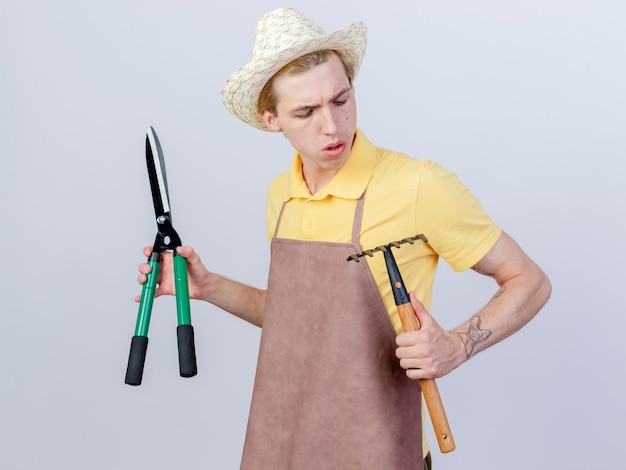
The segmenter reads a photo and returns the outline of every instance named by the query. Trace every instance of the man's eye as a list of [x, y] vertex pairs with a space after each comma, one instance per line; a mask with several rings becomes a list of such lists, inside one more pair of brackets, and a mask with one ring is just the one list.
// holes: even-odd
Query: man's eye
[[312, 115], [312, 110], [309, 110], [304, 113], [297, 114], [296, 117], [299, 118], [306, 118]]
[[334, 102], [335, 104], [340, 106], [346, 103], [347, 101], [347, 99], [342, 99], [344, 100], [337, 100]]

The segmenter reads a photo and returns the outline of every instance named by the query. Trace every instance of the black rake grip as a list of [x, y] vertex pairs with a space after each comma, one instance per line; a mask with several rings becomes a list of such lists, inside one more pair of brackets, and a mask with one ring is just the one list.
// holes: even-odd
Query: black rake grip
[[129, 385], [141, 385], [148, 342], [148, 337], [144, 336], [133, 336], [131, 344], [125, 380], [125, 383]]
[[193, 326], [189, 324], [184, 324], [177, 327], [178, 350], [179, 356], [179, 364], [180, 376], [186, 378], [195, 376], [197, 373], [197, 369], [195, 349], [194, 334]]

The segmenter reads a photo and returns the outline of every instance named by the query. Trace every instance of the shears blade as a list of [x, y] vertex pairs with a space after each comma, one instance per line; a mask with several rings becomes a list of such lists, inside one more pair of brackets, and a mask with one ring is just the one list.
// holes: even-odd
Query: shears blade
[[158, 138], [154, 129], [151, 125], [147, 130], [146, 145], [146, 159], [155, 212], [157, 218], [164, 215], [171, 218], [170, 213], [169, 197], [164, 159], [163, 152]]
[[125, 382], [130, 385], [141, 385], [148, 342], [148, 331], [152, 307], [156, 294], [161, 258], [161, 254], [167, 250], [173, 250], [173, 268], [178, 324], [177, 331], [180, 375], [185, 378], [197, 375], [197, 369], [193, 328], [191, 324], [187, 264], [187, 260], [176, 252], [176, 248], [183, 245], [171, 222], [169, 198], [163, 152], [154, 128], [149, 127], [147, 131], [146, 144], [146, 161], [156, 217], [157, 232], [153, 246], [147, 262], [152, 268], [142, 289], [135, 331], [131, 344]]

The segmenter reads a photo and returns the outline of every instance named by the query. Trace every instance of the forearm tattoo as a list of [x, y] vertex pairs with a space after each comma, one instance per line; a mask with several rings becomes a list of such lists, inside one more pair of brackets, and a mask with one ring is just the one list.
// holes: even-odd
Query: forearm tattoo
[[495, 273], [494, 273], [484, 270], [479, 269], [475, 267], [472, 267], [471, 269], [480, 274], [490, 277], [495, 277]]
[[491, 330], [480, 328], [481, 318], [477, 315], [471, 319], [469, 327], [466, 333], [458, 333], [459, 336], [465, 347], [466, 353], [468, 358], [473, 354], [475, 346], [487, 340], [491, 336], [492, 332]]
[[504, 294], [506, 290], [506, 286], [502, 286], [496, 293], [492, 298], [492, 300], [494, 300], [500, 297]]

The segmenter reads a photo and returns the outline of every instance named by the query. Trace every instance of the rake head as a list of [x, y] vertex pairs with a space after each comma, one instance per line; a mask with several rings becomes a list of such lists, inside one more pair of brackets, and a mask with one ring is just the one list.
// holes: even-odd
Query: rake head
[[417, 240], [421, 240], [425, 242], [428, 242], [427, 238], [422, 234], [411, 237], [402, 239], [403, 240], [393, 241], [387, 244], [383, 245], [351, 255], [347, 259], [347, 261], [353, 260], [359, 262], [361, 257], [366, 256], [373, 256], [377, 252], [385, 252], [392, 247], [399, 248], [403, 244], [407, 243], [412, 244]]

